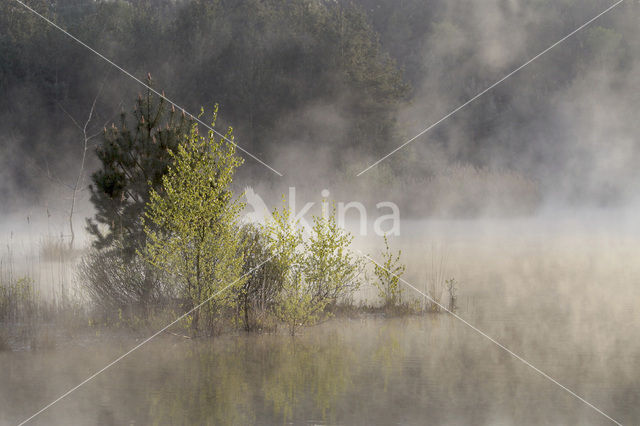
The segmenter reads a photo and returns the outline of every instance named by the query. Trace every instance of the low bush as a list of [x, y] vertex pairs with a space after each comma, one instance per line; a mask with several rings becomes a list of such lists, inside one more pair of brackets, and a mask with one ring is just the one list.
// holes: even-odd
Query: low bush
[[283, 272], [282, 288], [275, 309], [275, 313], [279, 320], [286, 324], [292, 336], [298, 328], [316, 323], [321, 317], [329, 315], [327, 307], [338, 302], [339, 298], [347, 298], [359, 287], [361, 274], [363, 270], [363, 263], [351, 254], [350, 247], [352, 236], [346, 231], [338, 226], [334, 212], [326, 217], [314, 217], [312, 229], [308, 238], [303, 238], [303, 231], [293, 219], [290, 209], [274, 210], [272, 221], [268, 223], [265, 229], [269, 239], [269, 248], [276, 264]]
[[114, 316], [114, 314], [146, 317], [150, 310], [161, 305], [166, 304], [172, 295], [171, 290], [163, 281], [161, 271], [153, 268], [138, 256], [128, 256], [117, 246], [104, 249], [90, 249], [81, 259], [78, 269], [78, 280], [81, 287], [86, 293], [94, 306], [105, 316]]
[[238, 301], [238, 313], [242, 318], [243, 326], [246, 331], [257, 330], [269, 330], [275, 327], [273, 312], [282, 288], [284, 277], [284, 270], [278, 262], [271, 261], [267, 237], [260, 227], [248, 223], [240, 228], [241, 247], [243, 262], [243, 275], [246, 275], [246, 280], [242, 286], [236, 289]]
[[374, 284], [378, 290], [379, 296], [382, 301], [382, 306], [387, 310], [393, 310], [399, 308], [402, 304], [402, 297], [403, 289], [400, 283], [400, 278], [404, 273], [406, 267], [400, 262], [401, 250], [395, 255], [390, 248], [388, 240], [386, 236], [384, 236], [385, 249], [380, 254], [382, 258], [382, 262], [374, 265], [374, 273], [376, 277]]

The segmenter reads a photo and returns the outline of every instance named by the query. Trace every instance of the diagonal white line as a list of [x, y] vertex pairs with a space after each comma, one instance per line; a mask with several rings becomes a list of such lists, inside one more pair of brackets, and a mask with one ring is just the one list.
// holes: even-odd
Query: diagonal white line
[[189, 112], [184, 108], [174, 102], [163, 94], [154, 89], [114, 62], [87, 44], [65, 30], [55, 23], [33, 9], [20, 0], [14, 0], [28, 10], [36, 15], [47, 23], [63, 33], [79, 44], [92, 52], [127, 76], [165, 100], [174, 106], [183, 111], [193, 119], [213, 132], [227, 142], [233, 145], [238, 149], [279, 176], [284, 175], [253, 154], [246, 150], [230, 139], [213, 128], [208, 124]]
[[418, 293], [464, 324], [502, 349], [535, 371], [561, 388], [590, 407], [609, 420], [614, 423], [621, 426], [621, 423], [617, 421], [573, 391], [560, 383], [555, 379], [529, 362], [521, 356], [517, 354], [490, 336], [444, 306], [423, 292], [401, 277], [389, 270], [369, 256], [363, 253], [359, 250], [355, 250], [362, 256], [400, 280], [404, 284]]
[[132, 348], [87, 378], [77, 385], [73, 387], [57, 398], [45, 406], [37, 412], [21, 422], [18, 426], [21, 426], [27, 423], [51, 407], [56, 404], [87, 383], [138, 349], [183, 319], [188, 315], [197, 310], [210, 301], [215, 297], [228, 289], [263, 265], [272, 259], [275, 256], [271, 256], [230, 284], [216, 292], [208, 298], [167, 325]]
[[363, 170], [357, 174], [358, 177], [377, 165], [403, 148], [420, 137], [470, 104], [505, 81], [512, 76], [574, 35], [622, 3], [625, 0], [620, 0], [597, 15], [538, 54], [502, 78], [461, 105], [437, 121], [421, 131], [416, 135], [405, 142]]

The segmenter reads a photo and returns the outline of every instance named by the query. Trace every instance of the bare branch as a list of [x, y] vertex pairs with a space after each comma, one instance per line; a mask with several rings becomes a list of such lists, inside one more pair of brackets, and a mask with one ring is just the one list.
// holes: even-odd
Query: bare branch
[[81, 131], [83, 131], [83, 128], [71, 114], [64, 108], [60, 102], [57, 102], [57, 104], [62, 111], [66, 114], [77, 128]]

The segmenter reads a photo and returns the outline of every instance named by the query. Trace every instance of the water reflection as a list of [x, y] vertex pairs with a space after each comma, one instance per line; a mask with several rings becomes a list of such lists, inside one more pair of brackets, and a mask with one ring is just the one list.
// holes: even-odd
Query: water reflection
[[206, 343], [191, 344], [176, 360], [175, 368], [165, 371], [167, 387], [149, 395], [149, 419], [155, 424], [251, 424], [269, 422], [285, 423], [310, 420], [333, 423], [337, 422], [336, 409], [340, 400], [352, 385], [350, 368], [355, 360], [354, 348], [347, 345], [336, 332], [323, 333], [322, 339], [301, 337], [293, 339], [287, 336], [248, 336], [231, 340], [222, 338], [214, 347]]
[[[302, 336], [250, 335], [229, 336], [215, 340], [193, 341], [170, 336], [159, 338], [42, 415], [33, 424], [144, 424], [165, 425], [188, 424], [413, 424], [606, 424], [601, 416], [480, 337], [468, 331], [452, 319], [441, 314], [399, 319], [336, 320], [308, 330]], [[97, 346], [62, 349], [39, 353], [2, 355], [0, 423], [14, 424], [106, 362], [133, 342]], [[526, 352], [534, 357], [540, 366], [557, 375], [587, 397], [628, 418], [639, 414], [633, 378], [622, 376], [624, 369], [613, 368], [614, 360], [610, 357], [608, 366], [589, 358], [580, 358], [580, 365], [571, 366], [568, 356], [558, 369], [554, 358], [536, 353], [533, 346], [526, 345]], [[607, 378], [606, 371], [621, 372]]]

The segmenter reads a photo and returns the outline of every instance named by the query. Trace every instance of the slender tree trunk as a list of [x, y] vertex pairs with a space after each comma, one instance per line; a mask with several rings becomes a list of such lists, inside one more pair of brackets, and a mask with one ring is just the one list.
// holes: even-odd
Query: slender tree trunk
[[103, 85], [94, 99], [90, 110], [87, 119], [82, 127], [61, 105], [60, 107], [82, 133], [83, 137], [82, 144], [82, 153], [80, 167], [74, 184], [71, 188], [71, 203], [69, 215], [70, 240], [68, 249], [73, 250], [75, 239], [75, 234], [73, 224], [73, 219], [78, 192], [80, 191], [81, 183], [83, 179], [87, 153], [90, 140], [98, 135], [88, 135], [88, 128], [93, 118], [94, 113], [97, 100], [102, 90]]

